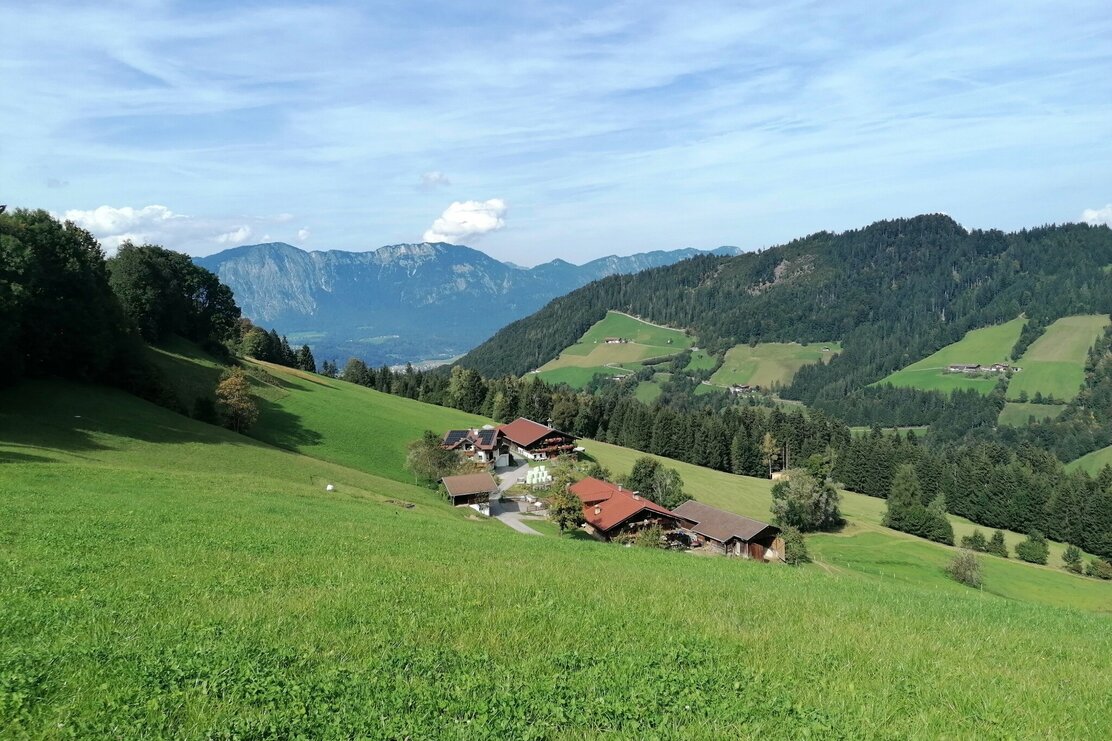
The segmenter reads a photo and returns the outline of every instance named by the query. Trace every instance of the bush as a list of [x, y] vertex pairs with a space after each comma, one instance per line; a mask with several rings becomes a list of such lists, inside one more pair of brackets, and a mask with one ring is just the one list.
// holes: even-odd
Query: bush
[[783, 530], [782, 537], [784, 544], [784, 550], [783, 557], [786, 563], [794, 565], [810, 562], [811, 560], [804, 537], [800, 531], [793, 527], [788, 527]]
[[1112, 580], [1112, 564], [1102, 559], [1093, 558], [1088, 565], [1086, 569], [1086, 575], [1103, 580]]
[[1009, 555], [1003, 531], [997, 528], [993, 533], [987, 547], [987, 552], [1006, 559]]
[[1016, 556], [1026, 562], [1045, 565], [1048, 561], [1049, 551], [1047, 541], [1039, 531], [1033, 531], [1029, 534], [1028, 538], [1016, 546]]
[[633, 541], [634, 545], [640, 547], [664, 549], [669, 546], [664, 536], [664, 532], [660, 525], [654, 524], [637, 532]]
[[1071, 544], [1066, 549], [1062, 557], [1064, 568], [1070, 572], [1079, 574], [1082, 573], [1082, 558], [1081, 551], [1075, 546]]
[[987, 552], [988, 546], [988, 542], [980, 530], [975, 529], [971, 535], [962, 537], [961, 546], [964, 549], [977, 552]]
[[983, 581], [981, 571], [980, 561], [972, 551], [966, 550], [960, 550], [946, 569], [951, 578], [958, 582], [978, 589], [982, 587]]

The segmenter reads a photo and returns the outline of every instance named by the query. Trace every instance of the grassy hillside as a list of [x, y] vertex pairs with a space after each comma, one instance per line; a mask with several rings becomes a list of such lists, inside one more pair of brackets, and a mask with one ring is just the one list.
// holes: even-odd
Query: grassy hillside
[[1084, 368], [1088, 352], [1109, 323], [1109, 317], [1104, 315], [1084, 315], [1061, 318], [1051, 324], [1041, 336], [1032, 343], [1017, 364], [1023, 370], [1014, 374], [1009, 384], [1007, 395], [1010, 400], [1020, 399], [1020, 393], [1026, 393], [1029, 398], [1038, 393], [1068, 402], [1077, 395], [1084, 381]]
[[[591, 326], [577, 342], [561, 352], [559, 356], [538, 369], [539, 376], [549, 383], [566, 383], [573, 387], [582, 387], [597, 374], [612, 376], [625, 375], [628, 371], [616, 366], [625, 365], [637, 368], [639, 361], [676, 354], [693, 344], [693, 340], [679, 330], [657, 326], [611, 310], [603, 319]], [[627, 341], [621, 344], [606, 344], [607, 337], [621, 338]], [[695, 362], [705, 365], [706, 359], [701, 357]]]
[[1067, 464], [1067, 470], [1084, 470], [1093, 475], [1098, 474], [1106, 465], [1112, 465], [1112, 445], [1092, 452]]
[[[735, 384], [750, 384], [768, 388], [776, 384], [787, 386], [801, 366], [818, 362], [828, 362], [833, 355], [841, 351], [841, 345], [836, 342], [802, 344], [794, 343], [759, 343], [755, 346], [744, 344], [736, 346], [727, 351], [723, 364], [709, 380], [723, 387]], [[822, 348], [829, 348], [826, 353]]]
[[[892, 554], [915, 565], [907, 567], [913, 581], [916, 574], [926, 583], [932, 583], [941, 575], [938, 571], [952, 557], [954, 549], [931, 543], [885, 528], [881, 525], [885, 511], [885, 500], [842, 490], [841, 512], [851, 525], [838, 536], [824, 536], [824, 555], [839, 561], [839, 549], [855, 550], [863, 535], [869, 535], [869, 542], [882, 543], [884, 548], [877, 548], [874, 559], [852, 560], [845, 565], [861, 564], [863, 573], [879, 573]], [[1050, 566], [1042, 567], [986, 556], [998, 578], [985, 585], [985, 590], [1007, 598], [1054, 605], [1068, 604], [1112, 613], [1112, 585], [1071, 576], [1058, 569], [1065, 544], [1050, 542]], [[772, 481], [729, 474], [662, 458], [669, 467], [677, 469], [684, 481], [686, 493], [694, 498], [725, 510], [768, 521]], [[615, 473], [628, 472], [641, 452], [587, 440], [584, 445], [590, 455]], [[987, 536], [992, 531], [951, 514], [950, 518], [957, 540], [979, 528]], [[1005, 540], [1010, 550], [1026, 536], [1005, 531]], [[926, 553], [928, 558], [911, 555]]]
[[944, 373], [950, 364], [973, 364], [990, 365], [997, 362], [1010, 363], [1010, 354], [1026, 321], [1020, 317], [1006, 323], [970, 331], [960, 340], [882, 379], [878, 384], [890, 384], [897, 387], [906, 387], [947, 392], [957, 389], [975, 389], [987, 394], [996, 386], [996, 377], [974, 378], [961, 374]]
[[[0, 393], [0, 736], [416, 738], [928, 736], [1105, 737], [1111, 733], [1112, 634], [1107, 613], [1110, 585], [987, 558], [988, 590], [962, 589], [939, 574], [948, 550], [874, 528], [811, 539], [826, 564], [797, 569], [552, 538], [530, 538], [448, 507], [432, 493], [391, 478], [401, 467], [400, 452], [382, 435], [404, 436], [451, 412], [275, 368], [273, 407], [257, 433], [287, 440], [295, 428], [314, 457], [348, 461], [348, 467], [286, 451], [179, 416], [118, 392], [63, 383], [29, 383]], [[684, 478], [714, 503], [766, 509], [767, 482], [683, 467]], [[1012, 591], [1081, 608], [1046, 607], [992, 593], [994, 585], [1024, 581]], [[636, 453], [591, 443], [590, 451], [617, 469]], [[863, 521], [877, 502], [847, 502], [846, 512]]]

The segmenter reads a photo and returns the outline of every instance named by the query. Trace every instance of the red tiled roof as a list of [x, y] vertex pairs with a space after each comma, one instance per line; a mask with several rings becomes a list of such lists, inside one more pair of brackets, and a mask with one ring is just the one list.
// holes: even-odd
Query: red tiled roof
[[502, 434], [515, 444], [524, 447], [531, 445], [549, 434], [557, 431], [549, 427], [525, 418], [520, 417], [512, 422], [497, 428]]
[[584, 502], [583, 512], [585, 520], [597, 530], [606, 533], [646, 509], [677, 519], [674, 514], [665, 508], [651, 501], [611, 483], [589, 477], [570, 486], [569, 490]]

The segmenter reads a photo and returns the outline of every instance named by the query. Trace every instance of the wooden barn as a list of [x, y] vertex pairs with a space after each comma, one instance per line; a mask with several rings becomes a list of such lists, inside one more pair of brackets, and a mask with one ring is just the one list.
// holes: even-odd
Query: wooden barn
[[728, 555], [757, 560], [779, 560], [784, 555], [779, 528], [773, 525], [715, 508], [690, 499], [675, 509], [674, 513], [692, 524], [686, 529], [696, 543]]
[[481, 473], [444, 477], [441, 481], [453, 506], [481, 505], [489, 503], [490, 498], [497, 490], [497, 484], [491, 474], [486, 472]]
[[618, 485], [590, 477], [569, 486], [569, 491], [577, 496], [583, 503], [583, 515], [589, 528], [602, 539], [609, 540], [618, 535], [635, 532], [652, 525], [659, 525], [666, 531], [683, 529], [691, 524], [667, 509]]

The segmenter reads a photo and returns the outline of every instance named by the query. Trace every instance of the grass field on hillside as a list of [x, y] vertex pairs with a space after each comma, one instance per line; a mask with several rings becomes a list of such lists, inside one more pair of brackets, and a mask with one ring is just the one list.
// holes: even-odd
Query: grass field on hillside
[[404, 466], [407, 445], [426, 429], [441, 433], [448, 430], [480, 426], [490, 421], [456, 410], [417, 402], [348, 383], [265, 363], [251, 362], [249, 366], [266, 370], [276, 381], [263, 392], [268, 394], [262, 407], [258, 424], [248, 433], [261, 441], [350, 467], [361, 468], [398, 481], [407, 481], [411, 479]]
[[992, 391], [998, 381], [997, 377], [977, 378], [958, 373], [945, 373], [946, 368], [952, 364], [973, 364], [990, 365], [998, 362], [1010, 364], [1010, 354], [1026, 321], [1022, 316], [1006, 323], [972, 330], [960, 340], [941, 349], [926, 358], [913, 363], [881, 380], [876, 385], [890, 384], [894, 386], [947, 392], [958, 389], [975, 389], [986, 394]]
[[1097, 475], [1105, 466], [1112, 465], [1112, 445], [1092, 452], [1067, 464], [1067, 470], [1084, 470], [1093, 475]]
[[[738, 345], [727, 351], [722, 365], [709, 380], [718, 385], [727, 386], [734, 384], [752, 384], [767, 389], [775, 384], [788, 385], [802, 366], [819, 362], [827, 362], [842, 349], [839, 342], [802, 344], [794, 343], [760, 343], [753, 347], [747, 344]], [[828, 348], [829, 352], [823, 352], [823, 348]]]
[[1017, 364], [1022, 370], [1014, 374], [1009, 384], [1007, 395], [1009, 400], [1018, 399], [1024, 391], [1030, 399], [1037, 393], [1053, 396], [1057, 400], [1068, 401], [1076, 397], [1084, 381], [1084, 368], [1089, 350], [1102, 334], [1109, 323], [1109, 317], [1104, 315], [1081, 315], [1061, 318], [1052, 323], [1039, 338], [1032, 343]]
[[708, 370], [713, 369], [717, 361], [716, 357], [709, 354], [703, 349], [692, 351], [691, 359], [685, 369], [686, 371]]
[[[1068, 575], [1058, 568], [1066, 545], [1050, 541], [1050, 560], [1047, 568], [991, 557], [999, 577], [986, 585], [986, 591], [1011, 599], [1058, 604], [1062, 593], [1071, 595], [1071, 604], [1112, 613], [1112, 585]], [[679, 461], [661, 458], [664, 463], [680, 472], [688, 495], [713, 506], [764, 521], [769, 521], [772, 481], [739, 476], [696, 466]], [[954, 549], [931, 543], [885, 528], [881, 525], [886, 507], [885, 500], [842, 490], [841, 513], [851, 524], [835, 543], [856, 549], [854, 538], [867, 533], [882, 538], [889, 548], [899, 552], [920, 543], [933, 557], [916, 561], [922, 577], [933, 582], [937, 563], [945, 564], [952, 557]], [[641, 452], [594, 441], [583, 441], [586, 452], [615, 474], [628, 473]], [[960, 517], [949, 515], [957, 541], [977, 529], [989, 536], [991, 530]], [[1005, 531], [1005, 540], [1011, 552], [1026, 535]], [[867, 573], [874, 573], [889, 556], [879, 552], [874, 562], [867, 562]]]
[[[577, 343], [564, 350], [558, 357], [539, 368], [537, 373], [548, 383], [565, 383], [576, 388], [581, 388], [596, 375], [621, 376], [624, 371], [614, 366], [634, 364], [645, 359], [674, 355], [691, 346], [694, 341], [682, 331], [650, 324], [618, 312], [611, 311], [601, 320], [588, 329]], [[625, 343], [608, 345], [605, 341], [609, 337], [625, 339]]]
[[1054, 418], [1061, 414], [1065, 407], [1064, 405], [1055, 405], [1013, 402], [1007, 402], [1002, 410], [998, 419], [998, 424], [1015, 427], [1023, 427], [1027, 425], [1032, 417], [1037, 420]]
[[[364, 445], [362, 472], [297, 455], [179, 416], [115, 391], [61, 383], [28, 383], [0, 396], [0, 736], [328, 738], [773, 737], [1108, 737], [1112, 636], [1107, 616], [1027, 604], [937, 581], [918, 583], [911, 571], [946, 551], [909, 538], [907, 549], [870, 535], [813, 540], [831, 566], [795, 569], [550, 537], [529, 537], [450, 508], [429, 491], [368, 473], [387, 460]], [[346, 428], [328, 425], [342, 416], [319, 401], [299, 423], [316, 434], [316, 452], [344, 458]], [[299, 394], [355, 406], [373, 417], [386, 396], [328, 394], [278, 370], [289, 385], [280, 404]], [[1067, 585], [1085, 580], [1000, 562], [1034, 580], [1045, 572]], [[868, 572], [910, 558], [904, 578]], [[423, 422], [397, 419], [398, 427], [421, 429]], [[337, 492], [324, 492], [323, 480], [339, 482]]]

